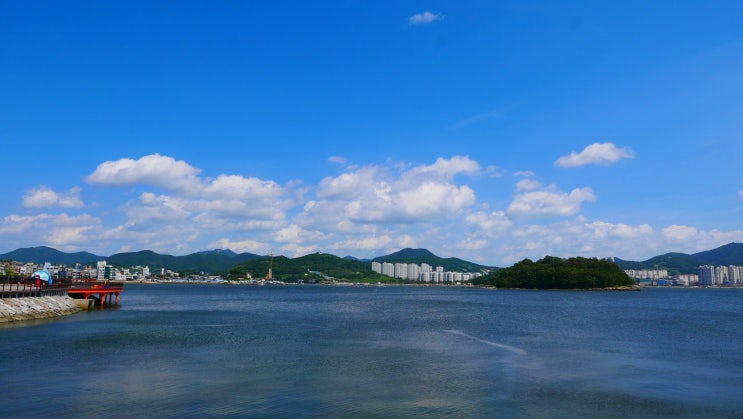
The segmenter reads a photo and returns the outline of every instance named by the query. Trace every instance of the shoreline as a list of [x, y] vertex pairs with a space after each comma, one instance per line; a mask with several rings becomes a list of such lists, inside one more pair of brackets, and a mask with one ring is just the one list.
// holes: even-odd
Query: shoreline
[[5, 323], [30, 320], [60, 317], [76, 313], [82, 310], [78, 305], [74, 299], [68, 296], [44, 296], [42, 297], [30, 297], [10, 298], [0, 299], [0, 323]]

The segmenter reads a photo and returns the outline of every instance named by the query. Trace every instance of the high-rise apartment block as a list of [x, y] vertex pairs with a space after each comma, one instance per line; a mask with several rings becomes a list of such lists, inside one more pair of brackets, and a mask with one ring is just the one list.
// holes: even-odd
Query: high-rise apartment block
[[387, 276], [406, 280], [430, 283], [460, 282], [470, 280], [482, 275], [479, 273], [445, 272], [443, 267], [439, 266], [433, 268], [429, 265], [424, 263], [420, 265], [415, 264], [397, 263], [394, 264], [386, 262], [372, 262], [372, 270]]
[[734, 265], [726, 266], [719, 266], [705, 265], [699, 267], [699, 285], [702, 286], [725, 285], [732, 286], [742, 284], [743, 276], [743, 267]]

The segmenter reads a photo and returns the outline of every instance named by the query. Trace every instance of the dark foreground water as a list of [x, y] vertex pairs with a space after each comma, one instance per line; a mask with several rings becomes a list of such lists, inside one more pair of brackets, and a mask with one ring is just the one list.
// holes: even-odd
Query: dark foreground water
[[398, 287], [127, 285], [119, 307], [45, 321], [0, 327], [0, 417], [10, 417], [576, 417], [743, 417], [743, 290], [678, 289], [613, 292], [510, 291], [433, 287]]

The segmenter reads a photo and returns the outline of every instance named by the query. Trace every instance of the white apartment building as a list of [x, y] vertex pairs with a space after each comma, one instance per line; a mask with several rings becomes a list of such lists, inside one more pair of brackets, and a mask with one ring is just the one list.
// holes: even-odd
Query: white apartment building
[[381, 274], [382, 272], [382, 264], [378, 262], [373, 262], [371, 263], [372, 267], [372, 271], [376, 273]]
[[395, 272], [394, 278], [404, 279], [407, 279], [408, 276], [407, 271], [407, 267], [408, 265], [404, 263], [396, 263], [394, 264]]
[[681, 275], [676, 275], [671, 278], [679, 285], [689, 286], [694, 285], [699, 283], [699, 276], [696, 274], [679, 274]]
[[655, 280], [668, 278], [668, 273], [666, 269], [658, 270], [650, 270], [646, 269], [640, 270], [631, 270], [625, 270], [625, 273], [630, 277], [634, 279], [648, 279]]
[[395, 277], [395, 268], [393, 264], [391, 263], [384, 262], [383, 264], [382, 262], [382, 271], [381, 273], [386, 276], [393, 277]]
[[384, 262], [380, 264], [379, 262], [372, 262], [372, 271], [391, 277], [407, 280], [431, 283], [457, 282], [466, 281], [481, 276], [481, 273], [445, 272], [443, 267], [437, 266], [434, 271], [430, 265], [424, 263], [420, 265], [415, 264], [395, 263], [395, 264]]
[[719, 266], [705, 265], [699, 267], [699, 285], [705, 286], [720, 285], [739, 285], [743, 284], [743, 267], [734, 265], [724, 266]]
[[728, 266], [728, 280], [729, 280], [731, 284], [735, 285], [737, 284], [741, 284], [741, 277], [740, 270], [741, 267], [733, 265], [729, 265], [731, 266]]
[[[97, 264], [97, 279], [98, 281], [102, 281], [106, 279], [106, 277], [105, 279], [107, 263], [104, 259], [104, 261], [98, 261]], [[109, 272], [110, 274], [110, 269]]]
[[418, 281], [420, 278], [421, 270], [419, 266], [415, 264], [408, 264], [407, 267], [407, 275], [406, 279]]

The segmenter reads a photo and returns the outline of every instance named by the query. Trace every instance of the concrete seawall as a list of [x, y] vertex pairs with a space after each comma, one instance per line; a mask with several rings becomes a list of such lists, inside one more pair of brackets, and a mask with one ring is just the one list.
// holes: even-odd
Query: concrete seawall
[[[80, 305], [73, 299], [67, 296], [45, 296], [42, 297], [6, 298], [0, 300], [0, 322], [6, 322], [46, 318], [63, 316], [81, 311]], [[87, 300], [81, 300], [86, 302], [87, 305]]]

